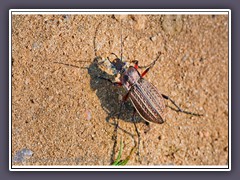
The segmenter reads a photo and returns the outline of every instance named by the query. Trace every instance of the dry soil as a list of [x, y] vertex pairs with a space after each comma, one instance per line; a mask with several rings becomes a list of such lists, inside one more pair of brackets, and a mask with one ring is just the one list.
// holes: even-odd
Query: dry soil
[[[156, 86], [160, 92], [169, 96], [183, 109], [204, 115], [199, 117], [177, 112], [172, 104], [166, 100], [167, 110], [166, 122], [162, 124], [150, 123], [150, 130], [143, 122], [141, 118], [137, 116], [136, 123], [141, 139], [138, 152], [135, 148], [127, 165], [228, 165], [228, 47], [228, 15], [80, 15], [67, 15], [13, 15], [12, 20], [12, 156], [14, 165], [109, 165], [116, 159], [122, 138], [123, 144], [122, 160], [130, 154], [131, 149], [136, 146], [137, 136], [134, 125], [131, 120], [133, 107], [129, 102], [124, 105], [119, 120], [118, 115], [120, 104], [119, 96], [125, 94], [124, 90], [96, 77], [99, 75], [115, 79], [93, 63], [96, 56], [107, 57], [114, 53], [121, 57], [121, 43], [123, 58], [127, 61], [138, 59], [140, 66], [149, 65], [161, 52], [161, 57], [145, 77], [150, 82]], [[114, 126], [118, 121], [119, 127]]]

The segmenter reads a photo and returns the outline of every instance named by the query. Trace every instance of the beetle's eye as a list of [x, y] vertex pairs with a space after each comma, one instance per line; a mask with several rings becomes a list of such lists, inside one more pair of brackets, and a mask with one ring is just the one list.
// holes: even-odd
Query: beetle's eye
[[129, 78], [128, 75], [124, 75], [123, 79], [125, 80], [123, 81], [128, 81]]

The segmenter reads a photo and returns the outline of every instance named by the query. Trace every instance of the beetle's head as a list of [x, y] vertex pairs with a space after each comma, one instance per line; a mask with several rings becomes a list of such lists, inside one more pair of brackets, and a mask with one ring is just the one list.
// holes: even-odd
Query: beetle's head
[[117, 75], [119, 72], [120, 74], [125, 71], [127, 64], [127, 63], [118, 58], [117, 58], [113, 60], [112, 64], [114, 67]]

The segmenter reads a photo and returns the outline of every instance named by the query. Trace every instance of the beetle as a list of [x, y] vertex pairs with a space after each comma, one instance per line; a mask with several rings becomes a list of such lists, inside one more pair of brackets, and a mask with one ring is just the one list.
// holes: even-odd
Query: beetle
[[[181, 109], [172, 99], [165, 95], [160, 93], [156, 87], [151, 83], [144, 78], [147, 73], [155, 64], [160, 57], [160, 53], [154, 61], [148, 66], [146, 70], [141, 73], [138, 70], [139, 66], [137, 60], [132, 60], [133, 66], [123, 61], [115, 53], [111, 53], [116, 57], [112, 63], [109, 58], [101, 60], [103, 59], [100, 57], [96, 57], [95, 62], [100, 66], [104, 66], [108, 68], [106, 69], [111, 69], [113, 74], [117, 77], [119, 77], [119, 81], [115, 82], [107, 78], [100, 76], [98, 78], [108, 81], [114, 85], [119, 86], [123, 86], [127, 90], [127, 94], [123, 97], [122, 102], [125, 102], [128, 98], [133, 103], [134, 108], [143, 119], [147, 122], [151, 122], [161, 124], [165, 121], [165, 115], [166, 115], [165, 111], [166, 105], [165, 107], [164, 99], [169, 100], [177, 107], [178, 111], [196, 116], [200, 116], [200, 114], [189, 112]], [[119, 111], [121, 112], [122, 103]]]

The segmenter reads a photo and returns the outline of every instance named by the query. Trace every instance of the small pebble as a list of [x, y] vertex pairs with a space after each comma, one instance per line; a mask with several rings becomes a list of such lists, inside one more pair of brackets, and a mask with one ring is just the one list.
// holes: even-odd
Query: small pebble
[[25, 161], [27, 158], [32, 156], [33, 155], [33, 151], [32, 151], [29, 149], [25, 148], [21, 150], [16, 153], [13, 159], [13, 162], [21, 163]]
[[86, 118], [87, 120], [91, 120], [91, 113], [88, 109], [85, 114], [86, 114]]

